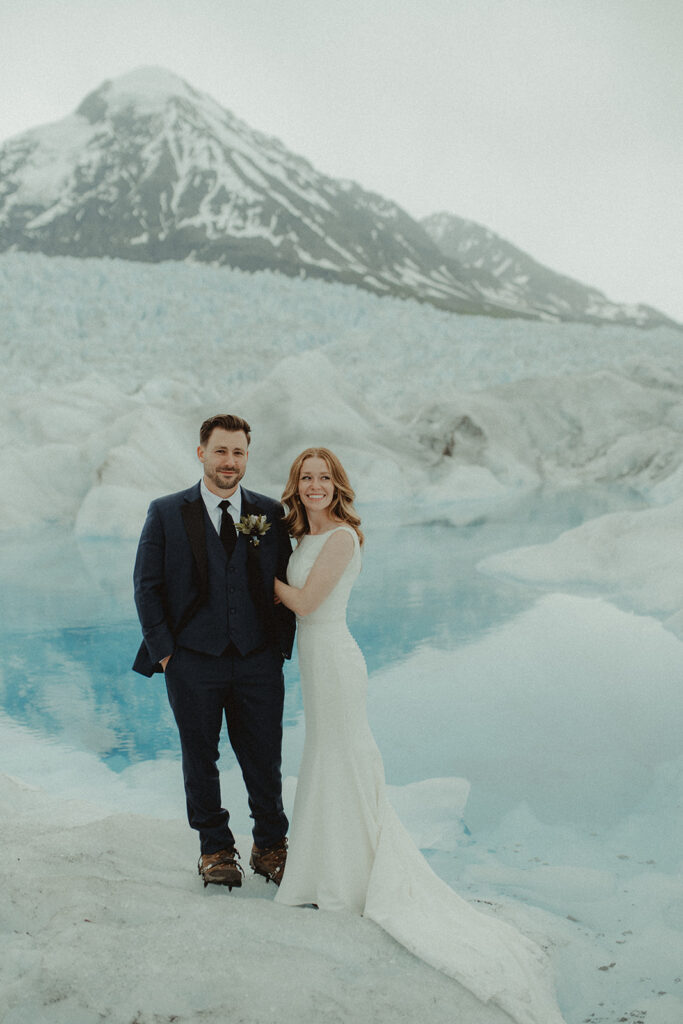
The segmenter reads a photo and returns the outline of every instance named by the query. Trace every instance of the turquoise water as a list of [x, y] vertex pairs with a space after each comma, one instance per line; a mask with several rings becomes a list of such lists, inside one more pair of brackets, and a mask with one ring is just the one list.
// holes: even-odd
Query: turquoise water
[[[53, 530], [37, 539], [0, 541], [2, 571], [0, 709], [18, 723], [47, 738], [55, 738], [96, 754], [116, 772], [132, 763], [178, 754], [178, 743], [161, 676], [148, 680], [129, 670], [140, 639], [130, 585], [135, 544], [128, 541], [82, 541]], [[593, 491], [532, 495], [492, 512], [473, 514], [466, 525], [452, 525], [453, 507], [436, 511], [432, 522], [392, 523], [393, 509], [368, 509], [363, 573], [352, 595], [348, 623], [363, 650], [371, 673], [426, 647], [457, 647], [493, 630], [534, 601], [539, 595], [528, 587], [504, 583], [478, 573], [475, 564], [486, 555], [515, 546], [547, 540], [588, 517], [636, 502], [630, 495]], [[287, 693], [284, 727], [294, 726], [302, 714], [296, 658], [286, 666]]]

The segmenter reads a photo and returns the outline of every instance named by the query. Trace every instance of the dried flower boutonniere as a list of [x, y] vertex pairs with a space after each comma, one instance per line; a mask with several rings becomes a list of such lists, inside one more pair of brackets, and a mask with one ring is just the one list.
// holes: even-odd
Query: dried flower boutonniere
[[264, 514], [258, 515], [250, 514], [241, 516], [240, 520], [236, 525], [236, 530], [247, 538], [252, 546], [258, 547], [260, 543], [260, 537], [264, 536], [271, 526]]

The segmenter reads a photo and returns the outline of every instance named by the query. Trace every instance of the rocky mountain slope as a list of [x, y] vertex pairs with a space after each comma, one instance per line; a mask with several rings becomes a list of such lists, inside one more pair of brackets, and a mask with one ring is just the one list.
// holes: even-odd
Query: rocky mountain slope
[[522, 309], [562, 320], [594, 322], [633, 323], [646, 326], [672, 322], [650, 306], [612, 303], [601, 291], [549, 269], [484, 226], [449, 213], [437, 213], [423, 219], [420, 223], [446, 256], [457, 261], [472, 274], [490, 274], [496, 282], [496, 297]]
[[255, 131], [209, 97], [171, 73], [157, 68], [142, 68], [98, 86], [69, 117], [12, 138], [0, 146], [0, 250], [89, 257], [112, 257], [144, 261], [187, 260], [338, 281], [380, 293], [412, 298], [452, 311], [537, 318], [622, 322], [651, 326], [668, 321], [651, 309], [614, 306], [592, 289], [590, 302], [570, 302], [523, 287], [500, 274], [500, 268], [451, 254], [449, 237], [415, 221], [395, 203], [352, 182], [337, 180], [318, 172], [307, 160], [288, 151], [280, 141]]

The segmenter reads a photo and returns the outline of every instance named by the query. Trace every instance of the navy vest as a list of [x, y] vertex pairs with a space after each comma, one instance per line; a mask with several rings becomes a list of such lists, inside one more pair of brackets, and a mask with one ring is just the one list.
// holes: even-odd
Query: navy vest
[[261, 618], [252, 598], [248, 584], [247, 561], [247, 538], [239, 535], [229, 562], [219, 537], [205, 510], [204, 512], [208, 563], [208, 601], [200, 607], [194, 616], [177, 637], [177, 641], [181, 646], [215, 655], [221, 654], [231, 641], [242, 656], [266, 643], [266, 635]]

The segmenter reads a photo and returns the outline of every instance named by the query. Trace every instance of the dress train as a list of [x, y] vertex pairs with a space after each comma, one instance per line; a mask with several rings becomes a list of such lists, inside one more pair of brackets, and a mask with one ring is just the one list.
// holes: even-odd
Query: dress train
[[[298, 649], [306, 728], [306, 735], [292, 818], [287, 866], [275, 901], [289, 905], [317, 904], [322, 910], [345, 910], [368, 916], [410, 952], [460, 983], [483, 1003], [498, 1006], [519, 1024], [565, 1024], [554, 997], [547, 958], [538, 946], [507, 923], [484, 914], [460, 897], [433, 872], [389, 803], [386, 794], [382, 760], [369, 727], [366, 710], [367, 672], [364, 659], [346, 624], [346, 605], [361, 564], [359, 541], [351, 527], [340, 526], [354, 536], [354, 555], [334, 590], [316, 611], [298, 621]], [[289, 583], [302, 587], [329, 533], [304, 536], [291, 557], [288, 570]]]

